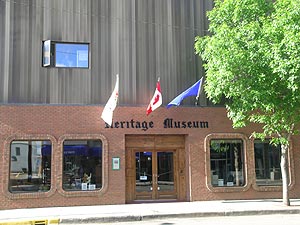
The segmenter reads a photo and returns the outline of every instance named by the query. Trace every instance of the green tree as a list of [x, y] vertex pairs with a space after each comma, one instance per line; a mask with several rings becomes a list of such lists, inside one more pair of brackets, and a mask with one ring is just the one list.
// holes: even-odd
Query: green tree
[[300, 0], [215, 0], [214, 8], [208, 14], [210, 35], [202, 37], [197, 37], [195, 45], [196, 53], [202, 57], [206, 72], [205, 91], [209, 99], [216, 103], [225, 97], [228, 116], [232, 121], [234, 128], [244, 127], [251, 123], [261, 124], [262, 129], [253, 133], [254, 137], [263, 139], [267, 137], [271, 139], [271, 143], [281, 145], [281, 166], [283, 197], [284, 205], [290, 205], [288, 186], [289, 182], [288, 165], [288, 154], [290, 147], [291, 137], [297, 133], [300, 119]]

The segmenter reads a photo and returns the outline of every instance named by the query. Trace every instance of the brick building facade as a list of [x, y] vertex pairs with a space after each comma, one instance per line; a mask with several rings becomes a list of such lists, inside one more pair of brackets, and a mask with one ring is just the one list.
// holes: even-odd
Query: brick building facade
[[[213, 6], [213, 1], [191, 0], [175, 1], [171, 0], [133, 1], [107, 0], [73, 1], [59, 0], [0, 1], [0, 190], [0, 209], [36, 207], [114, 204], [161, 201], [189, 201], [223, 199], [281, 198], [280, 149], [269, 144], [268, 140], [263, 141], [251, 139], [251, 133], [260, 129], [253, 125], [243, 129], [234, 130], [224, 107], [212, 105], [203, 92], [195, 107], [195, 98], [186, 98], [179, 107], [165, 108], [168, 102], [205, 75], [202, 63], [194, 51], [195, 36], [207, 34], [208, 26], [206, 14]], [[299, 198], [299, 138], [294, 136], [289, 161], [291, 198]], [[119, 102], [114, 114], [112, 127], [107, 126], [101, 118], [102, 110], [114, 87], [116, 73], [120, 78]], [[158, 76], [161, 83], [163, 105], [146, 117], [146, 109], [153, 94]]]
[[[223, 199], [281, 198], [281, 186], [257, 185], [255, 173], [254, 140], [248, 139], [254, 127], [238, 130], [233, 130], [230, 122], [226, 117], [225, 108], [192, 108], [187, 107], [166, 109], [161, 107], [147, 117], [145, 113], [145, 107], [117, 107], [114, 116], [114, 121], [125, 122], [123, 127], [108, 128], [99, 116], [104, 108], [97, 106], [30, 106], [10, 105], [0, 107], [1, 113], [1, 147], [3, 145], [1, 171], [1, 188], [2, 192], [0, 199], [2, 209], [15, 208], [78, 205], [115, 204], [154, 201], [189, 201]], [[10, 174], [11, 158], [13, 151], [11, 147], [14, 140], [49, 140], [52, 146], [51, 175], [50, 189], [46, 191], [33, 191], [29, 189], [24, 191], [9, 191], [12, 174]], [[95, 190], [82, 190], [81, 188], [71, 191], [63, 189], [64, 170], [63, 149], [64, 140], [96, 140], [102, 140], [102, 187]], [[173, 151], [174, 172], [172, 180], [175, 189], [172, 196], [168, 193], [158, 197], [152, 194], [139, 196], [138, 190], [135, 186], [136, 179], [131, 179], [130, 170], [136, 171], [136, 163], [135, 154], [131, 155], [131, 150], [142, 149], [143, 152], [150, 152], [156, 149], [163, 152]], [[214, 186], [212, 182], [213, 177], [211, 172], [210, 147], [211, 140], [219, 140], [241, 140], [243, 147], [243, 185], [237, 186], [229, 182]], [[296, 187], [297, 168], [299, 155], [299, 151], [294, 147], [290, 157], [291, 185], [290, 183], [291, 197], [296, 197], [300, 194]], [[183, 127], [171, 127], [165, 123], [165, 119], [171, 119], [175, 122], [194, 123], [198, 121], [205, 122], [206, 126], [200, 127], [187, 126]], [[151, 127], [146, 130], [138, 126], [125, 126], [126, 122], [144, 123], [144, 128], [151, 123]], [[115, 158], [119, 159], [119, 168], [114, 169], [113, 162]], [[292, 146], [297, 146], [297, 140], [295, 139]], [[134, 181], [134, 187], [129, 184]]]

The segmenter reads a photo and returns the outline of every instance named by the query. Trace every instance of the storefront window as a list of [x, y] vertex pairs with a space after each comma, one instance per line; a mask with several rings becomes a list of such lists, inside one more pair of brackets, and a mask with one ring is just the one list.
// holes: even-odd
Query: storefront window
[[265, 141], [255, 140], [254, 144], [255, 162], [256, 184], [260, 186], [264, 185], [282, 185], [281, 174], [280, 164], [281, 152], [281, 147], [272, 145], [267, 141]]
[[99, 140], [65, 140], [63, 146], [63, 189], [67, 191], [86, 191], [100, 189], [102, 186], [102, 142]]
[[243, 144], [242, 140], [237, 139], [227, 140], [226, 139], [222, 140], [210, 140], [210, 154], [211, 176], [211, 182], [212, 186], [221, 187], [225, 187], [244, 186], [245, 182], [244, 175], [244, 161]]
[[10, 148], [10, 172], [9, 187], [9, 191], [13, 193], [26, 192], [42, 192], [49, 191], [51, 186], [51, 150], [52, 150], [50, 141], [38, 141], [12, 141]]

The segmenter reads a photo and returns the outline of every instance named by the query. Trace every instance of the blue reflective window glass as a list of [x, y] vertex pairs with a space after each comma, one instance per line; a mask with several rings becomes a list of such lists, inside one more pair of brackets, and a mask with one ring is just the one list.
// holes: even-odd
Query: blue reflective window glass
[[89, 56], [88, 58], [89, 52], [89, 45], [87, 44], [80, 44], [60, 43], [56, 43], [55, 48], [55, 67], [61, 67], [84, 68], [88, 68], [89, 66]]
[[102, 187], [102, 160], [102, 140], [65, 140], [63, 144], [63, 189], [66, 191], [77, 191], [100, 190]]

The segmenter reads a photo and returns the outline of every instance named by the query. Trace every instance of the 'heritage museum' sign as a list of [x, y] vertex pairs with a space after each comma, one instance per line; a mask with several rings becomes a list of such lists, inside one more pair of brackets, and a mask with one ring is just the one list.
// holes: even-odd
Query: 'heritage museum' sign
[[[111, 126], [105, 123], [105, 128], [129, 129], [140, 129], [144, 131], [146, 131], [155, 127], [155, 125], [153, 121], [136, 121], [132, 119], [128, 121], [114, 121]], [[163, 122], [163, 127], [167, 129], [170, 128], [208, 128], [208, 122], [206, 121], [177, 121], [171, 118], [166, 118]]]

